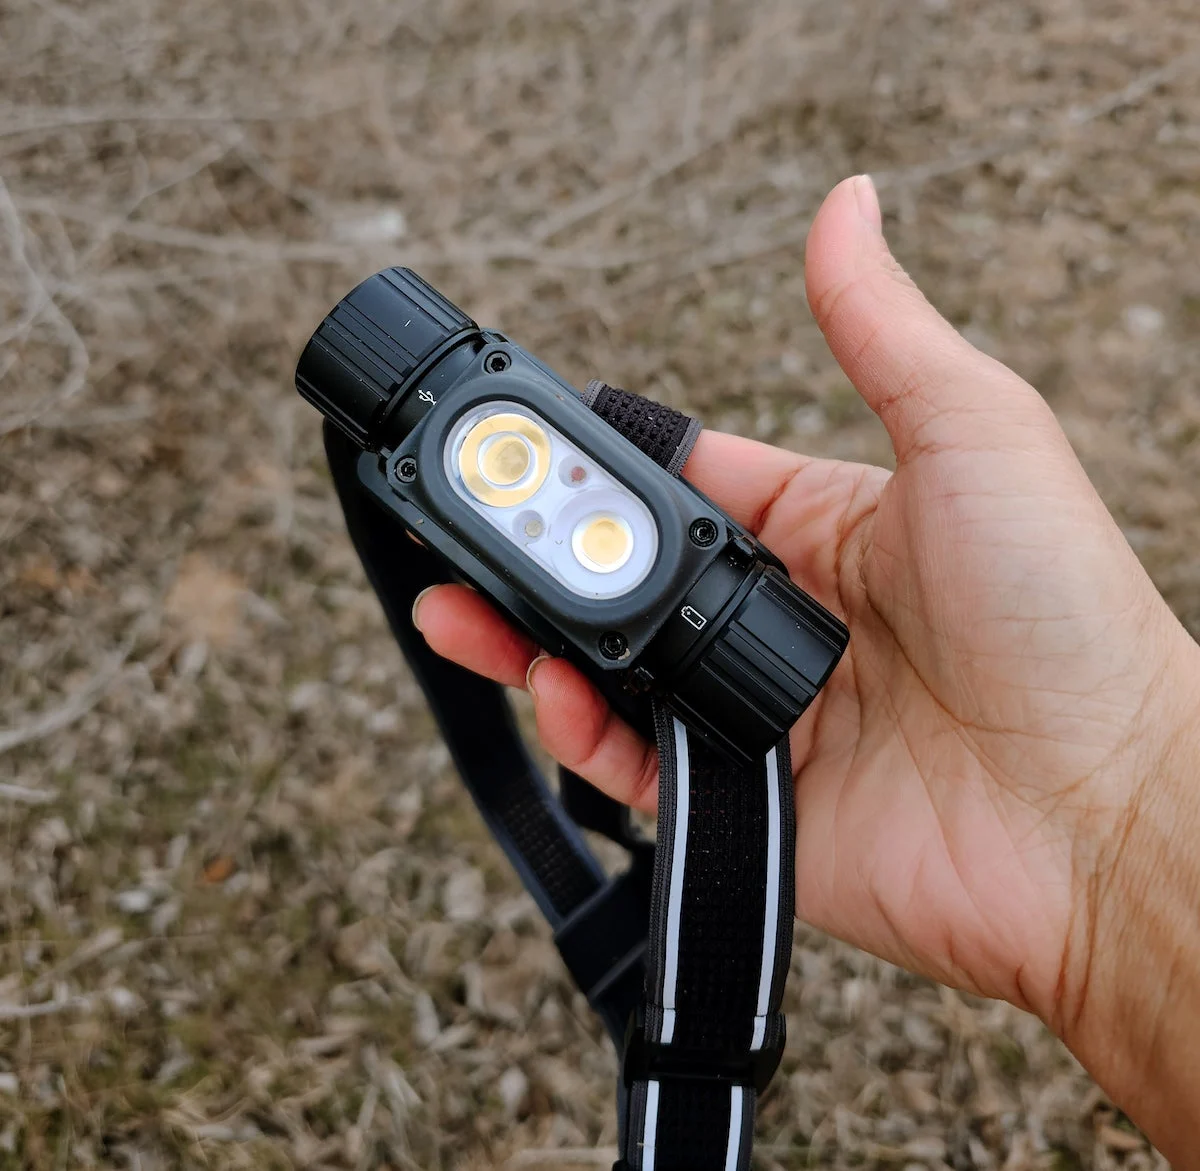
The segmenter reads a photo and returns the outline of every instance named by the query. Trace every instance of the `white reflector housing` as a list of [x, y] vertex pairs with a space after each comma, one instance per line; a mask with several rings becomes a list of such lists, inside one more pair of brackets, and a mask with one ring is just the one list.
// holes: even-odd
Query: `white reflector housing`
[[444, 453], [444, 471], [459, 496], [517, 549], [529, 557], [569, 590], [582, 597], [605, 599], [621, 596], [642, 582], [654, 565], [659, 543], [658, 529], [644, 502], [530, 409], [515, 403], [499, 401], [465, 414], [452, 432]]

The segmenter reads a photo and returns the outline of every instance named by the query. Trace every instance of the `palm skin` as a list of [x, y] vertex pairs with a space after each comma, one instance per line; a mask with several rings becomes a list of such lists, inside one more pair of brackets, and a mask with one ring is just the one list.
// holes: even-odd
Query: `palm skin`
[[[838, 361], [889, 431], [897, 456], [897, 472], [800, 456], [732, 437], [705, 432], [683, 474], [763, 538], [802, 586], [846, 620], [851, 648], [792, 736], [797, 815], [797, 916], [860, 947], [948, 984], [1012, 1000], [1066, 1032], [1083, 1011], [1096, 919], [1108, 888], [1097, 876], [1119, 861], [1122, 820], [1161, 739], [1159, 695], [1171, 685], [1181, 632], [1092, 488], [1047, 406], [1019, 377], [974, 350], [934, 312], [887, 254], [872, 187], [860, 177], [835, 188], [814, 223], [806, 256], [810, 305]], [[653, 750], [611, 714], [583, 676], [563, 660], [545, 659], [469, 589], [446, 585], [419, 597], [413, 616], [434, 650], [509, 685], [530, 684], [542, 743], [558, 759], [619, 799], [653, 810], [657, 772]]]
[[[850, 651], [811, 713], [793, 732], [797, 806], [797, 908], [800, 917], [868, 950], [954, 986], [1008, 999], [1048, 1017], [1073, 1012], [1070, 965], [1076, 915], [1086, 914], [1086, 878], [1092, 858], [1080, 857], [1081, 821], [1111, 820], [1121, 784], [1108, 778], [1136, 736], [1141, 699], [1151, 683], [1139, 669], [1140, 647], [1113, 645], [1104, 632], [1124, 618], [1131, 599], [1110, 581], [1099, 591], [1090, 572], [1098, 547], [1125, 560], [1104, 510], [1081, 508], [1077, 484], [1065, 500], [1044, 472], [1045, 459], [1064, 461], [1067, 451], [979, 451], [933, 443], [889, 476], [874, 469], [816, 462], [804, 466], [764, 515], [761, 536], [818, 595], [845, 616], [852, 633]], [[1029, 474], [1014, 482], [1017, 464]]]

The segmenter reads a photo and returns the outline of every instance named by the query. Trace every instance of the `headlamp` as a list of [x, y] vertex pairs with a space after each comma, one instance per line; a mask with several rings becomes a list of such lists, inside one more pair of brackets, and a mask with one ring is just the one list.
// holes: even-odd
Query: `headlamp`
[[848, 640], [844, 625], [789, 581], [781, 564], [747, 531], [684, 480], [660, 466], [589, 410], [580, 393], [502, 334], [481, 328], [410, 270], [390, 268], [359, 285], [324, 320], [305, 348], [295, 375], [299, 391], [362, 449], [357, 477], [374, 500], [504, 610], [549, 652], [569, 657], [591, 675], [658, 698], [709, 744], [739, 763], [759, 760], [786, 734], [829, 676]]
[[[780, 1005], [792, 947], [795, 824], [787, 731], [825, 682], [847, 642], [846, 627], [789, 581], [781, 565], [755, 538], [678, 475], [699, 429], [693, 420], [628, 393], [593, 382], [583, 396], [505, 336], [479, 327], [412, 272], [393, 268], [359, 285], [323, 321], [301, 356], [296, 385], [326, 416], [326, 451], [351, 538], [471, 796], [550, 925], [565, 964], [607, 1027], [621, 1057], [616, 1171], [747, 1171], [756, 1102], [783, 1054], [787, 1025]], [[659, 812], [655, 843], [642, 839], [623, 808], [565, 768], [553, 791], [523, 747], [502, 689], [435, 656], [407, 619], [419, 591], [454, 574], [474, 584], [548, 651], [570, 657], [635, 725], [658, 740]], [[609, 876], [586, 844], [583, 829], [604, 835], [628, 850], [629, 869]]]

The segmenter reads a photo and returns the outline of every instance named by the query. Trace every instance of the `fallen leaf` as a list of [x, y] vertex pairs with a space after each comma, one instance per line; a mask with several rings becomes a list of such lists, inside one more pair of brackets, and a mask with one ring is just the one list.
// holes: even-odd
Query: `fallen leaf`
[[57, 568], [48, 557], [41, 555], [31, 559], [24, 564], [18, 574], [18, 582], [24, 585], [33, 587], [48, 591], [56, 590], [61, 585], [61, 579]]
[[1137, 1133], [1106, 1124], [1099, 1128], [1098, 1137], [1103, 1144], [1110, 1149], [1123, 1152], [1132, 1152], [1144, 1150], [1146, 1146], [1146, 1141], [1143, 1136]]
[[204, 864], [202, 872], [202, 881], [207, 884], [218, 884], [223, 883], [236, 871], [236, 862], [232, 857], [225, 855], [217, 855]]
[[75, 567], [67, 571], [65, 578], [65, 583], [69, 591], [74, 594], [90, 592], [96, 588], [96, 580], [86, 567]]
[[178, 575], [166, 598], [165, 609], [167, 615], [178, 623], [192, 640], [204, 639], [214, 645], [226, 645], [232, 641], [238, 629], [246, 586], [241, 578], [218, 567], [202, 554], [189, 554], [182, 559]]

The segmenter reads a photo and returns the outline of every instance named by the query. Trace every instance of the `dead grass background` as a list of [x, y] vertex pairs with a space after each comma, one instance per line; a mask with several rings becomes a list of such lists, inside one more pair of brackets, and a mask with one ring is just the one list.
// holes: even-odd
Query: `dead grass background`
[[[1192, 631], [1200, 634], [1200, 342], [1200, 25], [1191, 0], [920, 0], [591, 0], [240, 0], [0, 0], [0, 1099], [0, 1167], [603, 1167], [613, 1156], [613, 1058], [559, 966], [543, 928], [464, 799], [348, 546], [319, 451], [317, 419], [289, 386], [296, 351], [327, 306], [366, 272], [401, 261], [426, 273], [481, 320], [504, 327], [578, 383], [595, 374], [689, 407], [713, 425], [826, 454], [887, 461], [885, 438], [825, 351], [803, 303], [802, 242], [821, 195], [840, 177], [863, 168], [877, 175], [896, 252], [953, 322], [1044, 390], [1149, 570]], [[789, 1052], [760, 1118], [760, 1167], [1148, 1168], [1158, 1160], [1034, 1020], [933, 987], [810, 932], [795, 947]]]

